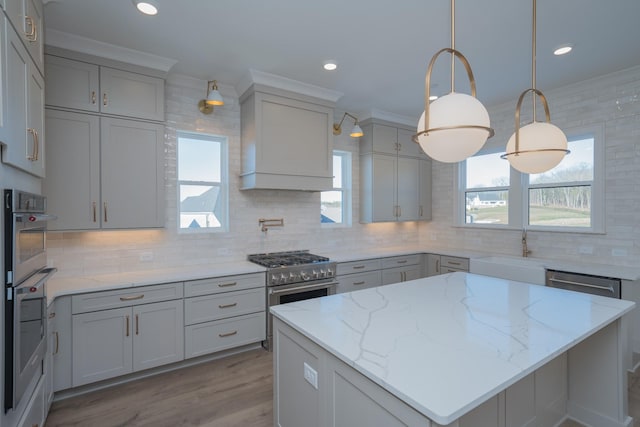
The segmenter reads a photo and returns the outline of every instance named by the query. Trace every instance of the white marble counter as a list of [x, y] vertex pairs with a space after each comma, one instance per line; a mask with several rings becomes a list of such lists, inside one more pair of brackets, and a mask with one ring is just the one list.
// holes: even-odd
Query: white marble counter
[[59, 277], [55, 275], [47, 282], [47, 299], [49, 303], [59, 296], [97, 291], [101, 291], [157, 284], [201, 279], [259, 272], [265, 272], [265, 268], [247, 261], [243, 262], [219, 264], [208, 266], [199, 265], [195, 266], [187, 266], [176, 268], [159, 269], [82, 277]]
[[455, 273], [272, 307], [273, 314], [367, 377], [439, 424], [449, 424], [480, 404], [620, 317], [635, 306], [632, 302], [607, 298], [465, 273]]

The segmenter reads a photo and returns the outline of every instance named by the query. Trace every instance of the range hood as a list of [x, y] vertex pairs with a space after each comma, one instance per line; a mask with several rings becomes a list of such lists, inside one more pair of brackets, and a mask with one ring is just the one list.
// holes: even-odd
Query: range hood
[[248, 77], [237, 88], [240, 95], [241, 111], [241, 133], [242, 157], [241, 190], [266, 189], [316, 191], [332, 190], [333, 182], [333, 135], [332, 130], [335, 103], [342, 94], [337, 92], [254, 70], [251, 70]]

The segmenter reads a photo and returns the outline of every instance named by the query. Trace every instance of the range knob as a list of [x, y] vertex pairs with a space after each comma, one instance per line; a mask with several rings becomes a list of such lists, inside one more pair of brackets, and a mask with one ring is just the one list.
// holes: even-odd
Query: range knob
[[327, 271], [327, 277], [332, 277], [333, 275], [333, 270], [330, 268], [328, 268]]
[[281, 273], [280, 278], [280, 284], [282, 284], [286, 283], [287, 279], [287, 276], [283, 273]]
[[326, 277], [327, 273], [324, 269], [320, 269], [319, 276], [321, 278], [322, 278]]
[[306, 272], [301, 272], [301, 275], [300, 275], [303, 281], [307, 281], [311, 278], [310, 277]]
[[278, 275], [274, 274], [271, 277], [271, 284], [275, 285], [278, 284], [279, 279]]
[[321, 273], [315, 270], [312, 270], [312, 277], [315, 279], [317, 279], [321, 277], [320, 274]]

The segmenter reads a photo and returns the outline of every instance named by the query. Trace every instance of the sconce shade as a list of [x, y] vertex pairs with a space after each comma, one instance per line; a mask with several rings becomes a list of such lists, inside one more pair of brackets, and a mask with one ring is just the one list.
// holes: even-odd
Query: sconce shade
[[351, 131], [350, 136], [350, 137], [355, 138], [356, 138], [360, 137], [364, 135], [362, 130], [358, 124], [356, 123]]
[[216, 106], [220, 106], [224, 105], [224, 100], [217, 88], [217, 85], [214, 84], [214, 86], [212, 90], [208, 93], [206, 101], [207, 104], [210, 105]]
[[566, 137], [562, 130], [550, 123], [546, 122], [539, 122], [535, 121], [519, 129], [519, 149], [516, 151], [516, 132], [511, 136], [507, 144], [506, 150], [507, 154], [505, 155], [512, 167], [523, 173], [535, 174], [544, 172], [553, 168], [559, 164], [567, 153], [568, 142]]
[[461, 93], [452, 92], [433, 101], [429, 106], [429, 128], [427, 133], [422, 133], [425, 129], [425, 113], [423, 112], [417, 127], [418, 131], [417, 140], [424, 152], [435, 160], [447, 163], [459, 162], [477, 153], [491, 135], [489, 114], [481, 102], [473, 96]]

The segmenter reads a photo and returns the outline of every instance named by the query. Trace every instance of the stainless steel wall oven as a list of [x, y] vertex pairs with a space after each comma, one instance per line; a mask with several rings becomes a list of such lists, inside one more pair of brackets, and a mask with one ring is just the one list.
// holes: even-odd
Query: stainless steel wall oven
[[4, 190], [3, 196], [5, 245], [4, 273], [5, 293], [5, 346], [4, 350], [5, 362], [5, 375], [4, 406], [5, 412], [16, 407], [34, 377], [42, 375], [42, 365], [46, 349], [46, 281], [56, 270], [52, 268], [46, 268], [46, 235], [47, 221], [56, 218], [46, 214], [46, 199], [41, 196], [15, 190]]

